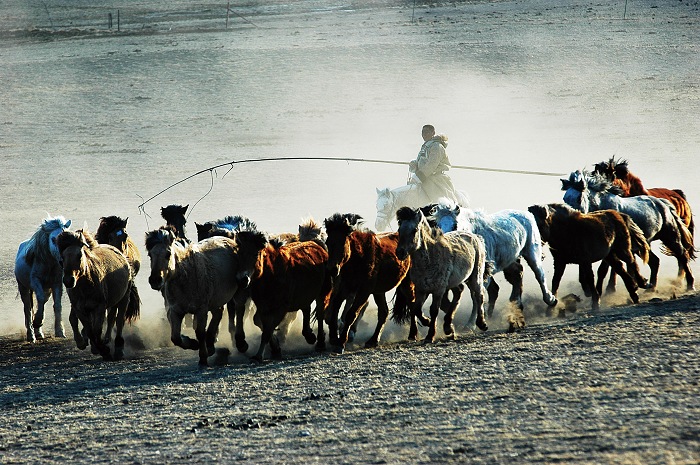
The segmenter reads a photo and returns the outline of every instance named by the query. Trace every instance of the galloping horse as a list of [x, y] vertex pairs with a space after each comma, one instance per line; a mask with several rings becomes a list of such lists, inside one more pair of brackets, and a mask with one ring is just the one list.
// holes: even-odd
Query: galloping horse
[[[251, 283], [251, 297], [257, 308], [254, 318], [255, 324], [263, 330], [259, 348], [253, 360], [262, 361], [265, 348], [269, 343], [273, 359], [281, 357], [280, 343], [273, 333], [288, 312], [297, 312], [300, 308], [303, 313], [303, 328], [302, 333], [309, 344], [316, 342], [316, 350], [323, 350], [325, 346], [324, 317], [323, 313], [328, 303], [332, 289], [330, 277], [326, 272], [327, 250], [315, 241], [305, 241], [282, 245], [277, 242], [267, 244], [261, 252], [261, 258]], [[318, 324], [318, 338], [314, 335], [310, 325], [311, 307], [313, 302], [317, 303], [315, 311]]]
[[[19, 246], [15, 261], [15, 267], [14, 271], [18, 286], [18, 290], [23, 302], [27, 342], [35, 342], [37, 338], [44, 338], [42, 328], [44, 317], [44, 308], [49, 296], [53, 296], [53, 301], [56, 337], [66, 337], [62, 321], [62, 288], [60, 260], [60, 253], [56, 245], [56, 237], [70, 227], [71, 221], [60, 216], [46, 218], [29, 240], [22, 242]], [[35, 294], [37, 302], [37, 313], [33, 314]]]
[[[488, 215], [483, 212], [461, 208], [446, 199], [441, 199], [433, 215], [438, 226], [444, 231], [464, 230], [481, 236], [485, 243], [487, 260], [494, 263], [493, 274], [502, 271], [508, 282], [514, 286], [509, 301], [515, 302], [522, 311], [522, 267], [518, 258], [523, 257], [535, 275], [541, 289], [544, 302], [549, 306], [556, 306], [557, 300], [547, 287], [542, 262], [541, 238], [535, 219], [530, 212], [515, 210], [504, 210]], [[486, 284], [489, 299], [487, 316], [492, 315], [499, 288], [491, 275]], [[511, 331], [517, 326], [516, 320], [511, 320]]]
[[[333, 277], [341, 279], [332, 293], [353, 297], [351, 306], [344, 313], [343, 327], [338, 342], [340, 353], [344, 350], [350, 330], [367, 304], [371, 294], [378, 308], [378, 316], [375, 331], [371, 338], [365, 343], [365, 347], [376, 347], [387, 319], [389, 311], [385, 293], [397, 287], [405, 278], [410, 267], [410, 260], [399, 260], [395, 253], [398, 245], [398, 233], [380, 234], [357, 228], [356, 224], [362, 219], [357, 215], [344, 215], [337, 213], [323, 221], [328, 235], [326, 242], [329, 255], [327, 268]], [[335, 326], [341, 299], [332, 298], [333, 303], [328, 310], [329, 331], [332, 336], [337, 329]], [[355, 225], [350, 222], [350, 217], [355, 217]]]
[[694, 235], [694, 222], [691, 208], [683, 191], [679, 189], [657, 188], [645, 188], [640, 178], [629, 171], [627, 160], [621, 159], [616, 161], [613, 156], [607, 162], [603, 161], [594, 165], [594, 172], [603, 176], [621, 189], [623, 197], [630, 197], [642, 195], [648, 195], [654, 197], [668, 199], [674, 206], [678, 215], [683, 221], [692, 235]]
[[[376, 202], [377, 214], [375, 225], [376, 231], [383, 231], [388, 229], [397, 209], [403, 206], [416, 208], [430, 204], [439, 199], [430, 199], [419, 184], [410, 184], [393, 189], [386, 188], [382, 189], [376, 189], [378, 197]], [[467, 207], [469, 201], [465, 193], [457, 190], [455, 191], [459, 198], [459, 205]]]
[[[640, 274], [632, 252], [632, 244], [641, 249], [641, 255], [645, 262], [650, 250], [641, 229], [627, 219], [625, 214], [612, 210], [605, 210], [586, 214], [575, 210], [567, 205], [554, 203], [546, 205], [532, 205], [527, 210], [534, 215], [543, 241], [548, 243], [554, 262], [554, 274], [552, 280], [552, 291], [555, 295], [566, 267], [570, 263], [579, 265], [579, 278], [584, 289], [589, 289], [592, 295], [592, 309], [599, 309], [600, 294], [602, 290], [602, 278], [597, 287], [594, 283], [592, 264], [603, 259], [621, 276], [634, 303], [638, 303], [639, 299], [636, 291], [640, 285], [645, 287], [646, 281]], [[622, 265], [621, 261], [626, 263], [627, 271]]]
[[[65, 231], [58, 236], [56, 242], [62, 258], [63, 278], [71, 304], [71, 323], [77, 347], [82, 350], [88, 345], [78, 328], [78, 320], [82, 323], [83, 329], [95, 351], [101, 354], [104, 360], [120, 360], [123, 356], [124, 341], [122, 331], [125, 323], [137, 319], [140, 311], [140, 300], [134, 290], [132, 269], [126, 257], [115, 247], [105, 244], [98, 244], [87, 231], [81, 230], [75, 232]], [[112, 358], [109, 346], [112, 328], [116, 322], [116, 335], [114, 341], [114, 354]], [[107, 317], [107, 332], [102, 338], [102, 332], [105, 316]]]
[[[694, 289], [694, 278], [688, 262], [695, 258], [692, 235], [675, 211], [673, 205], [667, 200], [649, 196], [639, 196], [626, 198], [620, 197], [621, 190], [600, 175], [592, 175], [586, 172], [574, 171], [567, 180], [562, 178], [562, 190], [565, 190], [564, 201], [574, 208], [585, 213], [598, 210], [611, 209], [628, 214], [644, 233], [648, 243], [659, 239], [677, 260], [679, 268], [684, 271], [688, 290]], [[650, 283], [652, 288], [656, 286], [660, 261], [654, 253], [649, 252], [649, 265], [651, 269]]]
[[[174, 344], [185, 349], [199, 350], [199, 365], [206, 366], [208, 357], [215, 352], [214, 343], [223, 311], [223, 306], [236, 298], [238, 290], [248, 286], [259, 259], [259, 253], [267, 242], [263, 234], [258, 232], [239, 232], [234, 239], [219, 236], [206, 239], [199, 243], [183, 246], [170, 226], [146, 233], [146, 248], [151, 261], [151, 274], [148, 279], [152, 288], [163, 292], [167, 307], [167, 313], [171, 328], [171, 339]], [[196, 341], [181, 334], [182, 320], [186, 314], [194, 314]], [[208, 312], [213, 316], [207, 329]]]
[[114, 246], [124, 254], [131, 265], [134, 276], [139, 273], [141, 261], [141, 255], [133, 240], [127, 234], [126, 229], [128, 218], [124, 219], [116, 216], [100, 217], [100, 222], [95, 235], [95, 240], [101, 244], [108, 244]]
[[[411, 305], [414, 316], [422, 311], [422, 307], [428, 296], [432, 295], [430, 310], [430, 323], [425, 342], [433, 343], [436, 332], [436, 322], [442, 299], [447, 290], [456, 288], [465, 282], [470, 290], [473, 306], [468, 325], [475, 325], [484, 331], [488, 329], [484, 317], [484, 281], [490, 275], [491, 265], [486, 263], [486, 252], [483, 240], [478, 236], [465, 231], [443, 232], [437, 228], [431, 228], [421, 210], [402, 207], [397, 211], [396, 216], [399, 226], [399, 242], [396, 252], [398, 259], [411, 258], [410, 278], [415, 286], [415, 303]], [[456, 295], [452, 303], [445, 311], [443, 328], [446, 336], [454, 338], [453, 316], [459, 304], [459, 295]]]

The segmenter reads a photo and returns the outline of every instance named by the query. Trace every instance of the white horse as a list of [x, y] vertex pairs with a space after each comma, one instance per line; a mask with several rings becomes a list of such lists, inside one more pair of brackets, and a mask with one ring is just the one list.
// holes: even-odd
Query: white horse
[[[503, 270], [505, 278], [514, 286], [510, 299], [522, 310], [522, 267], [518, 258], [523, 257], [535, 275], [541, 289], [544, 302], [549, 306], [555, 306], [558, 301], [548, 288], [542, 261], [541, 237], [534, 217], [530, 212], [517, 210], [503, 210], [490, 215], [481, 211], [462, 208], [445, 199], [441, 199], [436, 207], [434, 215], [438, 227], [446, 232], [458, 230], [469, 231], [484, 238], [488, 260], [494, 263], [494, 274]], [[489, 297], [488, 316], [492, 315], [499, 289], [493, 278], [489, 277], [486, 285]]]
[[[677, 214], [675, 208], [668, 200], [644, 195], [632, 197], [620, 197], [621, 190], [605, 178], [599, 175], [577, 170], [571, 173], [569, 179], [562, 179], [562, 188], [565, 192], [563, 199], [570, 206], [584, 213], [601, 210], [610, 209], [626, 213], [643, 232], [648, 243], [659, 239], [666, 248], [669, 255], [673, 255], [677, 260], [679, 269], [685, 271], [687, 290], [694, 290], [694, 278], [688, 262], [696, 257], [692, 235], [681, 218]], [[656, 286], [660, 261], [654, 253], [649, 252], [649, 265], [651, 269], [650, 284], [652, 288]], [[605, 276], [599, 271], [600, 280]]]
[[[44, 306], [52, 295], [55, 320], [55, 337], [65, 337], [64, 327], [62, 321], [62, 269], [60, 265], [61, 257], [56, 244], [56, 239], [59, 234], [70, 227], [71, 221], [59, 216], [46, 218], [31, 238], [23, 242], [19, 246], [15, 262], [15, 274], [19, 291], [24, 307], [26, 334], [27, 341], [35, 342], [37, 337], [43, 339], [44, 335], [41, 328], [44, 320]], [[32, 315], [34, 307], [33, 295], [35, 294], [38, 306], [35, 316]]]
[[[403, 206], [414, 208], [422, 207], [437, 201], [439, 199], [430, 199], [420, 184], [408, 184], [394, 189], [386, 188], [382, 189], [376, 188], [378, 197], [376, 202], [377, 216], [375, 224], [375, 229], [380, 232], [388, 229], [395, 216], [396, 211]], [[457, 203], [465, 208], [469, 203], [468, 197], [463, 191], [455, 190], [458, 197]]]

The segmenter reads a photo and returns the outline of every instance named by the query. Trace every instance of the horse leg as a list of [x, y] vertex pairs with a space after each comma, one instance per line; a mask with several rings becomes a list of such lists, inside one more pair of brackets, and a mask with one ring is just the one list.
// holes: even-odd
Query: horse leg
[[613, 252], [606, 257], [605, 261], [610, 261], [610, 265], [615, 273], [616, 273], [621, 277], [630, 296], [635, 304], [639, 302], [639, 298], [637, 292], [638, 287], [635, 281], [624, 268], [620, 260]]
[[[522, 303], [523, 281], [523, 267], [518, 260], [512, 264], [503, 269], [503, 273], [506, 280], [508, 282], [512, 285], [512, 289], [509, 301], [515, 303], [520, 311], [524, 308]], [[492, 316], [489, 313], [488, 317]]]
[[676, 241], [662, 241], [667, 248], [671, 251], [672, 255], [676, 257], [679, 269], [679, 279], [682, 279], [684, 272], [686, 281], [686, 288], [688, 292], [694, 290], [694, 277], [689, 265], [689, 254], [683, 247], [679, 239]]
[[495, 307], [495, 303], [499, 294], [500, 287], [493, 278], [494, 277], [489, 277], [489, 281], [486, 288], [488, 295], [488, 308], [487, 310], [489, 319], [493, 315], [493, 311]]
[[334, 290], [325, 315], [325, 321], [328, 326], [329, 338], [330, 345], [336, 346], [339, 344], [338, 331], [338, 315], [340, 307], [344, 301], [340, 290]]
[[45, 305], [48, 299], [46, 292], [40, 282], [37, 280], [34, 289], [35, 296], [37, 303], [37, 310], [34, 316], [32, 325], [34, 330], [34, 334], [37, 339], [44, 339], [45, 336], [42, 329], [44, 318]]
[[[422, 317], [422, 308], [424, 304], [427, 299], [428, 295], [417, 291], [415, 293], [415, 301], [408, 304], [411, 313], [410, 322], [410, 328], [409, 333], [408, 340], [416, 341], [418, 337], [417, 320], [419, 320], [418, 315], [419, 313]], [[428, 326], [427, 324], [423, 326]]]
[[55, 322], [54, 320], [55, 331], [54, 333], [55, 337], [65, 338], [65, 331], [64, 326], [62, 320], [62, 301], [61, 303], [63, 287], [62, 282], [59, 282], [52, 290], [52, 294], [54, 314]]
[[[377, 319], [377, 323], [374, 334], [366, 341], [365, 346], [367, 348], [377, 347], [380, 338], [387, 320], [389, 311], [385, 293], [380, 292], [373, 294], [373, 297], [378, 309]], [[367, 302], [361, 311], [361, 314], [365, 310], [369, 302]]]
[[106, 330], [103, 336], [103, 341], [105, 345], [109, 345], [111, 341], [112, 335], [117, 316], [117, 311], [118, 311], [116, 306], [115, 306], [108, 309], [107, 314], [107, 321]]
[[581, 284], [582, 286], [586, 285], [591, 289], [592, 305], [593, 311], [598, 311], [600, 304], [600, 295], [597, 291], [594, 284], [594, 276], [592, 268], [592, 264], [579, 264], [579, 275], [581, 280], [582, 278]]
[[[606, 260], [602, 260], [600, 264], [597, 271], [597, 280], [595, 285], [596, 291], [601, 296], [603, 292], [603, 283], [606, 276], [610, 267], [610, 265]], [[614, 286], [612, 291], [610, 291], [610, 283], [615, 275], [614, 270], [611, 274], [609, 285], [607, 291], [614, 292]]]
[[36, 342], [36, 339], [32, 323], [33, 317], [33, 292], [30, 288], [25, 286], [18, 282], [18, 289], [23, 303], [24, 315], [25, 319], [26, 337], [27, 341], [32, 343]]
[[87, 325], [84, 325], [88, 332], [88, 336], [90, 340], [92, 347], [101, 355], [104, 360], [108, 361], [112, 360], [112, 358], [109, 347], [104, 341], [102, 337], [102, 330], [104, 325], [105, 315], [108, 308], [102, 307], [98, 307], [92, 311], [89, 318], [90, 320]]
[[[199, 366], [208, 366], [208, 360], [207, 337], [207, 328], [208, 312], [205, 310], [200, 310], [194, 314], [194, 321], [196, 340], [192, 341], [195, 345], [194, 349], [199, 351]], [[185, 339], [183, 335], [183, 343]]]
[[436, 333], [436, 329], [437, 319], [439, 311], [439, 306], [442, 296], [446, 290], [442, 292], [432, 293], [432, 299], [430, 307], [430, 323], [428, 331], [423, 343], [433, 343], [435, 339]]
[[[302, 334], [308, 344], [312, 345], [315, 344], [317, 339], [315, 335], [311, 326], [311, 306], [309, 305], [302, 309]], [[322, 325], [322, 320], [319, 320], [319, 324]]]
[[213, 311], [212, 312], [212, 317], [206, 330], [205, 335], [205, 340], [206, 348], [208, 356], [214, 355], [215, 351], [215, 344], [219, 330], [219, 326], [223, 316], [224, 307], [222, 306]]
[[71, 309], [69, 315], [69, 321], [72, 328], [73, 333], [75, 342], [78, 349], [83, 350], [87, 347], [88, 342], [79, 329], [78, 323], [79, 323], [78, 317], [75, 308], [71, 304]]
[[[262, 363], [263, 359], [264, 351], [266, 347], [270, 342], [273, 336], [275, 325], [270, 321], [270, 317], [266, 313], [265, 317], [260, 316], [259, 322], [262, 330], [262, 333], [258, 350], [255, 356], [252, 357], [252, 360]], [[257, 314], [260, 314], [260, 310], [259, 308]]]
[[126, 317], [126, 311], [128, 307], [131, 294], [130, 290], [126, 292], [125, 297], [118, 305], [116, 315], [116, 330], [114, 342], [114, 360], [122, 360], [124, 355], [124, 339], [122, 335]]
[[454, 329], [453, 321], [455, 312], [458, 307], [464, 287], [465, 285], [461, 284], [456, 287], [451, 289], [453, 293], [453, 299], [448, 308], [444, 310], [445, 314], [443, 324], [443, 329], [444, 333], [447, 337], [451, 339], [455, 339], [456, 335]]
[[184, 349], [197, 350], [199, 347], [198, 343], [190, 338], [181, 334], [181, 328], [184, 317], [184, 313], [177, 312], [171, 309], [168, 310], [168, 318], [171, 328], [171, 340], [173, 344]]
[[660, 258], [651, 251], [650, 250], [649, 255], [648, 264], [650, 268], [649, 289], [655, 289], [657, 284], [659, 267], [660, 265]]
[[362, 308], [368, 301], [370, 293], [364, 291], [361, 293], [356, 294], [350, 307], [344, 313], [343, 326], [339, 334], [339, 345], [338, 352], [343, 353], [349, 338], [349, 333], [355, 322], [358, 318]]
[[251, 301], [249, 300], [250, 295], [249, 291], [240, 289], [235, 295], [233, 300], [234, 306], [234, 315], [230, 315], [231, 303], [228, 304], [229, 312], [229, 332], [232, 338], [232, 342], [240, 353], [244, 353], [248, 350], [249, 346], [245, 339], [244, 318], [247, 307]]
[[[539, 246], [526, 248], [523, 253], [523, 257], [534, 274], [537, 281], [540, 287], [544, 302], [550, 308], [557, 305], [556, 291], [554, 285], [554, 278], [551, 291], [547, 288], [545, 274], [541, 258], [542, 254], [541, 249]], [[564, 263], [561, 274], [557, 280], [556, 290], [558, 288], [560, 280], [566, 266]], [[556, 269], [556, 259], [555, 262], [555, 276], [557, 272]], [[522, 285], [522, 271], [521, 273], [521, 287]]]
[[358, 330], [358, 326], [364, 316], [364, 315], [370, 301], [368, 301], [360, 308], [358, 316], [350, 329], [348, 333], [348, 342], [353, 342]]

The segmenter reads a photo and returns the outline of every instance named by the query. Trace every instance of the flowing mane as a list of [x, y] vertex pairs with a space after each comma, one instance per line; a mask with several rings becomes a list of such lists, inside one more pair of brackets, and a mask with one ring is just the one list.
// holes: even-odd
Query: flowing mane
[[602, 194], [611, 194], [621, 196], [623, 193], [622, 189], [604, 176], [594, 173], [590, 173], [586, 171], [583, 171], [582, 175], [587, 184], [588, 189], [594, 192], [598, 192]]
[[95, 240], [99, 243], [108, 243], [109, 239], [108, 237], [110, 233], [121, 230], [125, 229], [128, 221], [117, 216], [109, 216], [107, 217], [101, 217], [99, 225], [96, 232], [94, 236]]

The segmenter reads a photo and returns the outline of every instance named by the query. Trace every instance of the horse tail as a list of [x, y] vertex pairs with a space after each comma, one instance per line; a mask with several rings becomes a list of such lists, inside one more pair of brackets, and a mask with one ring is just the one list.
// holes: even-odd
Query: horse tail
[[408, 323], [412, 316], [410, 304], [415, 301], [415, 288], [407, 274], [397, 288], [394, 297], [394, 304], [392, 310], [392, 321], [401, 325]]
[[628, 217], [627, 228], [630, 235], [632, 253], [640, 257], [645, 264], [648, 263], [650, 248], [643, 231], [639, 227], [632, 219]]
[[141, 300], [139, 295], [138, 290], [134, 282], [132, 280], [130, 288], [130, 296], [128, 305], [125, 314], [125, 320], [128, 322], [132, 322], [139, 318], [140, 314], [141, 306]]

